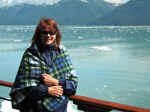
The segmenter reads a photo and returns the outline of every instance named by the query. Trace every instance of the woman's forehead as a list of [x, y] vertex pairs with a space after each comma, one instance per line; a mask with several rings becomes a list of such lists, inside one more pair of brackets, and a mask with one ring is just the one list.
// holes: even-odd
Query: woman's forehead
[[47, 25], [49, 26], [44, 26], [42, 29], [42, 30], [47, 31], [56, 31], [56, 29], [51, 25]]

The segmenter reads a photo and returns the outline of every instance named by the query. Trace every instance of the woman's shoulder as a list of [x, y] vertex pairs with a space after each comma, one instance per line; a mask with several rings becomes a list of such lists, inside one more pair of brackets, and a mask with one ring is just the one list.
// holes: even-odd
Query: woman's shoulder
[[34, 54], [38, 52], [39, 52], [36, 44], [32, 44], [34, 45], [30, 45], [25, 51], [24, 54]]
[[34, 51], [33, 46], [29, 46], [31, 47], [26, 48], [23, 54], [23, 57], [27, 57], [31, 56], [35, 54], [35, 49]]

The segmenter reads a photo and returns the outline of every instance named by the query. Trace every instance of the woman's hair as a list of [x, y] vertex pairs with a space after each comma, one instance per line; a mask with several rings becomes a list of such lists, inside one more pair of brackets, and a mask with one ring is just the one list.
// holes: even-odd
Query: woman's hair
[[35, 32], [32, 39], [32, 46], [35, 42], [36, 43], [38, 47], [42, 47], [41, 41], [40, 40], [40, 36], [42, 31], [49, 31], [56, 32], [55, 49], [56, 48], [58, 48], [60, 44], [61, 38], [61, 33], [55, 21], [55, 20], [48, 18], [41, 18], [39, 23], [36, 28]]

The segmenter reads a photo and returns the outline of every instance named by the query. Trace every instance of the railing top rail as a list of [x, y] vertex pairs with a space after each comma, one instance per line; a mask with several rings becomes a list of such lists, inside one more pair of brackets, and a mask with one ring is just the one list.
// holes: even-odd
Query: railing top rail
[[77, 102], [81, 102], [82, 104], [86, 104], [87, 105], [88, 104], [90, 106], [95, 105], [95, 107], [102, 107], [103, 106], [112, 110], [114, 109], [115, 110], [119, 110], [129, 112], [150, 112], [150, 109], [146, 109], [133, 106], [131, 106], [123, 104], [116, 103], [108, 101], [104, 101], [99, 99], [91, 98], [88, 97], [75, 95], [76, 96], [71, 96], [71, 98], [69, 99], [76, 101]]
[[13, 83], [6, 81], [4, 81], [0, 80], [0, 86], [4, 86], [11, 87], [13, 86]]

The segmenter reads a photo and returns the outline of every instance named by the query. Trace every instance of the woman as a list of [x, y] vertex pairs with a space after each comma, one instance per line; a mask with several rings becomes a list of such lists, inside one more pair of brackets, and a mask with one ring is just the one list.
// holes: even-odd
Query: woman
[[46, 18], [42, 18], [39, 23], [35, 31], [35, 33], [32, 39], [32, 43], [30, 47], [26, 50], [22, 58], [22, 60], [13, 86], [11, 90], [10, 95], [12, 100], [12, 104], [13, 108], [19, 109], [22, 112], [67, 112], [67, 104], [70, 96], [75, 94], [77, 86], [77, 77], [72, 67], [72, 64], [65, 48], [61, 44], [61, 33], [56, 23], [53, 19]]

